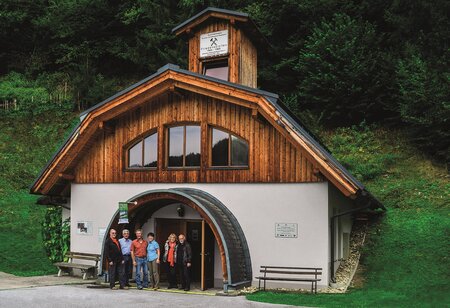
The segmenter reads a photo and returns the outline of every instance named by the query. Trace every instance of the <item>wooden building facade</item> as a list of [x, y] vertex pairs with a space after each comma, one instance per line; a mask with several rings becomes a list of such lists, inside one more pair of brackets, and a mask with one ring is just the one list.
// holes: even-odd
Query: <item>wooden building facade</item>
[[[254, 277], [261, 265], [274, 265], [322, 267], [324, 277], [319, 285], [326, 286], [333, 277], [339, 259], [344, 258], [352, 221], [349, 215], [338, 217], [340, 213], [383, 207], [301, 124], [282, 103], [277, 95], [257, 88], [257, 69], [258, 47], [267, 43], [247, 14], [214, 8], [208, 8], [175, 28], [174, 32], [189, 43], [188, 71], [169, 63], [154, 74], [84, 112], [80, 117], [80, 123], [34, 182], [31, 193], [66, 199], [72, 223], [71, 234], [71, 249], [86, 252], [101, 253], [104, 238], [97, 240], [96, 233], [102, 234], [112, 227], [133, 229], [141, 227], [146, 231], [156, 231], [157, 240], [163, 244], [169, 232], [186, 233], [200, 256], [195, 273], [203, 289], [213, 286], [222, 286], [226, 290], [256, 283]], [[127, 226], [118, 224], [117, 204], [122, 201], [133, 202], [129, 209], [130, 222]], [[78, 233], [77, 225], [81, 221], [92, 227], [90, 235]], [[274, 249], [267, 253], [267, 245]]]

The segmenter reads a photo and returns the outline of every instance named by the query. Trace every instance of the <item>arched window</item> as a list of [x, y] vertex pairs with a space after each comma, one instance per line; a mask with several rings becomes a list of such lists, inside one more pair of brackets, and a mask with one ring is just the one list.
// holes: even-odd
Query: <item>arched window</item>
[[128, 168], [156, 168], [157, 166], [158, 139], [158, 134], [156, 132], [140, 140], [128, 149]]
[[211, 162], [211, 166], [216, 167], [248, 167], [249, 153], [249, 149], [248, 142], [243, 139], [224, 131], [220, 130], [216, 128], [212, 128], [212, 141]]
[[170, 127], [168, 130], [168, 154], [167, 167], [200, 167], [201, 151], [201, 130], [199, 125], [187, 125], [183, 126]]

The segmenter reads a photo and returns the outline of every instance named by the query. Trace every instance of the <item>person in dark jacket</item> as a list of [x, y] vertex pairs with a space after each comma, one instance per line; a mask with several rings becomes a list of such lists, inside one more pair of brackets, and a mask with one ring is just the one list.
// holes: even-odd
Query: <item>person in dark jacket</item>
[[117, 288], [115, 285], [116, 275], [119, 274], [120, 289], [129, 289], [124, 283], [125, 279], [123, 279], [124, 271], [124, 261], [121, 249], [120, 244], [116, 237], [116, 229], [111, 229], [109, 233], [109, 237], [106, 241], [105, 246], [105, 256], [108, 263], [108, 272], [110, 283], [110, 288], [115, 291]]
[[181, 285], [180, 289], [184, 289], [184, 291], [190, 291], [190, 271], [192, 255], [192, 250], [190, 244], [186, 240], [185, 236], [181, 233], [178, 238], [179, 242], [176, 248], [176, 265], [181, 281]]

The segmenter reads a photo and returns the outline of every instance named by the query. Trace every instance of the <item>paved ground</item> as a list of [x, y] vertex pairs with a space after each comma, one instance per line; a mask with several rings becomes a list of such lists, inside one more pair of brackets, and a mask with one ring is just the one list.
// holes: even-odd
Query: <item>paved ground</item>
[[24, 277], [16, 276], [2, 272], [0, 272], [0, 290], [6, 290], [11, 289], [32, 287], [45, 286], [63, 285], [70, 284], [79, 284], [92, 283], [92, 280], [83, 280], [79, 277], [74, 277], [66, 276], [58, 277], [55, 275], [40, 276], [28, 277]]
[[247, 301], [244, 296], [231, 297], [185, 294], [171, 293], [154, 291], [122, 290], [113, 291], [109, 289], [92, 289], [88, 288], [84, 285], [60, 285], [58, 286], [51, 286], [3, 290], [0, 291], [0, 307], [43, 307], [47, 308], [58, 307], [93, 307], [97, 308], [132, 307], [184, 307], [201, 307], [228, 308], [247, 307], [252, 308], [287, 307], [287, 306], [267, 304]]

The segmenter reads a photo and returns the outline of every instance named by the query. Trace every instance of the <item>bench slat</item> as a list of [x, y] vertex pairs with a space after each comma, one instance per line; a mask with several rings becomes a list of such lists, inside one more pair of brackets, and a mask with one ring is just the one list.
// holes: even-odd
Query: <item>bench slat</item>
[[73, 251], [69, 252], [68, 251], [67, 255], [71, 255], [72, 254], [76, 255], [91, 256], [96, 256], [100, 257], [102, 255], [98, 254], [89, 253], [75, 252], [71, 252]]
[[61, 262], [57, 262], [59, 263], [54, 263], [55, 266], [60, 267], [70, 268], [74, 268], [87, 269], [94, 268], [97, 266], [91, 265], [81, 264], [71, 263]]
[[314, 270], [322, 270], [322, 268], [306, 267], [290, 267], [274, 266], [261, 266], [261, 269], [264, 268], [282, 269], [297, 269]]
[[313, 278], [309, 279], [305, 278], [290, 278], [272, 277], [255, 277], [256, 279], [267, 280], [287, 281], [304, 281], [313, 282], [320, 281], [322, 280], [318, 278], [318, 279]]
[[323, 272], [319, 272], [295, 271], [288, 271], [270, 270], [260, 270], [261, 273], [272, 273], [285, 274], [302, 275], [321, 275], [322, 273]]
[[99, 261], [99, 258], [95, 257], [81, 256], [74, 255], [69, 258], [75, 259], [86, 260], [95, 261]]

